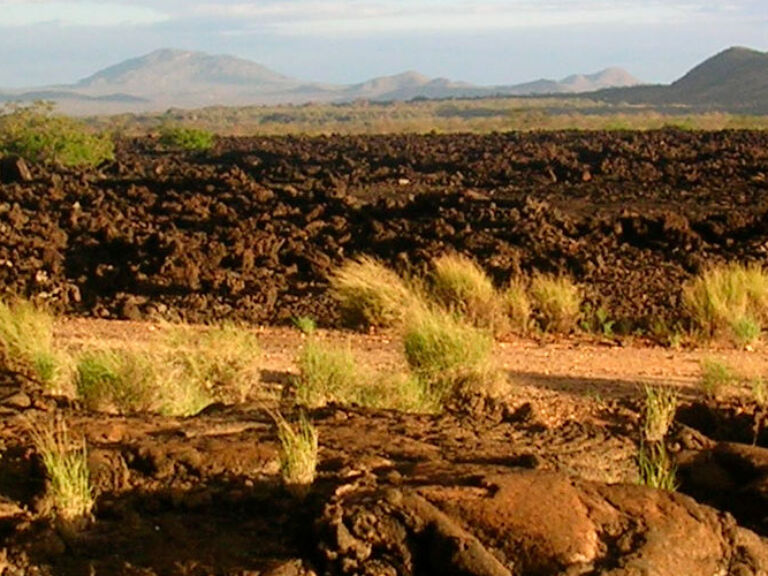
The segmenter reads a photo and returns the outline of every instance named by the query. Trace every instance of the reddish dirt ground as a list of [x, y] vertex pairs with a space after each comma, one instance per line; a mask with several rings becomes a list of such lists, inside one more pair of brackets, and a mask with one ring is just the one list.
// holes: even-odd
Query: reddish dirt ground
[[[736, 513], [745, 526], [763, 533], [754, 508], [762, 509], [757, 472], [737, 503], [723, 501], [724, 478], [742, 474], [746, 462], [758, 467], [764, 451], [737, 435], [760, 418], [743, 388], [715, 405], [705, 402], [698, 387], [701, 359], [715, 357], [747, 374], [768, 374], [768, 360], [762, 351], [680, 350], [630, 344], [622, 346], [584, 337], [545, 342], [517, 339], [496, 343], [495, 359], [507, 376], [500, 400], [434, 416], [331, 406], [310, 411], [320, 436], [319, 476], [306, 501], [298, 503], [280, 486], [276, 431], [264, 403], [292, 412], [283, 392], [296, 372], [295, 358], [306, 338], [295, 329], [257, 328], [263, 359], [262, 382], [246, 404], [213, 407], [187, 420], [148, 415], [122, 416], [90, 413], [9, 381], [2, 390], [0, 406], [0, 535], [4, 540], [4, 574], [395, 574], [564, 574], [568, 573], [635, 574], [638, 566], [650, 566], [660, 575], [716, 567], [747, 567], [745, 574], [759, 574], [765, 551], [760, 537], [696, 501], [635, 486], [643, 384], [670, 384], [679, 388], [685, 424], [678, 422], [673, 443], [684, 465], [683, 486], [702, 501]], [[28, 439], [27, 421], [51, 418], [64, 413], [74, 433], [85, 436], [98, 497], [94, 524], [80, 534], [60, 534], [42, 514], [44, 478]], [[151, 323], [66, 319], [57, 324], [56, 337], [72, 345], [96, 341], [116, 344], [150, 339], [161, 327]], [[322, 330], [316, 337], [330, 343], [349, 344], [359, 361], [383, 371], [403, 366], [397, 333], [368, 335]], [[673, 537], [682, 548], [671, 551], [648, 543]], [[695, 431], [719, 419], [711, 440]], [[493, 543], [504, 534], [515, 535], [503, 548]]]

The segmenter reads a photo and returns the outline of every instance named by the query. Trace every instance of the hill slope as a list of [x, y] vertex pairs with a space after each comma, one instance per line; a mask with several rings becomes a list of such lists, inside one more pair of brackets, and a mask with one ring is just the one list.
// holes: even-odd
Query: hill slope
[[598, 94], [602, 99], [614, 102], [622, 102], [663, 106], [668, 105], [684, 105], [699, 110], [719, 110], [738, 113], [768, 114], [768, 54], [746, 48], [734, 47], [723, 51], [696, 66], [678, 80], [667, 86], [642, 86], [630, 88], [606, 90]]
[[309, 102], [342, 102], [362, 99], [384, 101], [424, 98], [441, 98], [570, 93], [589, 91], [608, 86], [623, 86], [636, 84], [637, 80], [621, 69], [609, 69], [595, 74], [570, 76], [562, 81], [544, 80], [517, 85], [484, 87], [442, 78], [430, 78], [413, 71], [395, 75], [375, 78], [358, 84], [338, 85], [307, 82], [285, 76], [254, 62], [226, 55], [211, 55], [200, 52], [163, 49], [106, 68], [74, 84], [0, 93], [0, 101], [14, 99], [31, 100], [42, 94], [58, 103], [61, 110], [76, 114], [98, 114], [160, 111], [171, 107], [198, 108], [213, 105], [239, 106], [257, 104], [299, 104]]

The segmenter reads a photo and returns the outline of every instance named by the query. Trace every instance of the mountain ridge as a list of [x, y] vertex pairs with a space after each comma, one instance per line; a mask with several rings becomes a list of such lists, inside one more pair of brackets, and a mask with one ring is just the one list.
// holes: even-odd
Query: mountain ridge
[[479, 86], [446, 78], [431, 78], [413, 70], [392, 75], [377, 77], [349, 85], [309, 82], [283, 75], [255, 62], [233, 56], [165, 48], [114, 64], [71, 84], [0, 92], [0, 100], [31, 100], [33, 94], [48, 93], [64, 112], [78, 114], [93, 114], [162, 111], [170, 107], [197, 108], [213, 105], [238, 106], [246, 105], [297, 104], [312, 102], [344, 102], [365, 99], [374, 101], [407, 100], [420, 97], [429, 98], [477, 97], [503, 95], [566, 94], [594, 90], [609, 85], [629, 86], [640, 82], [625, 71], [613, 68], [591, 74], [576, 74], [561, 80], [539, 80], [523, 84], [492, 86]]

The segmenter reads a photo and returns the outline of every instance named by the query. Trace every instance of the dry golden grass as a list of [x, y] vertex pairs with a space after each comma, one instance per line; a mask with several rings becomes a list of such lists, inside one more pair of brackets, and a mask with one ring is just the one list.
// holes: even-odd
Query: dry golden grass
[[694, 324], [710, 337], [728, 337], [738, 344], [747, 345], [758, 339], [768, 316], [768, 273], [759, 265], [730, 264], [709, 268], [683, 286], [683, 302]]
[[464, 322], [447, 311], [422, 308], [411, 310], [405, 326], [403, 341], [406, 359], [414, 374], [424, 382], [430, 394], [439, 399], [440, 405], [462, 389], [470, 388], [480, 391], [490, 384], [495, 375], [490, 358], [493, 346], [493, 339], [490, 334]]
[[548, 332], [567, 334], [571, 332], [577, 327], [581, 312], [582, 296], [580, 288], [569, 278], [565, 276], [555, 276], [544, 274], [536, 274], [531, 278], [530, 293], [537, 316], [542, 329]]
[[498, 334], [506, 332], [509, 327], [506, 302], [493, 285], [492, 280], [474, 260], [459, 254], [451, 254], [436, 258], [433, 262], [433, 270], [431, 276], [430, 291], [435, 300], [442, 306], [451, 311], [459, 313], [475, 326], [486, 329]]
[[55, 344], [53, 334], [54, 315], [22, 299], [9, 303], [0, 301], [0, 366], [7, 370], [24, 372], [40, 382], [45, 389], [54, 393], [68, 393], [71, 376], [71, 361], [69, 355]]
[[48, 485], [48, 497], [54, 513], [61, 527], [66, 530], [75, 530], [84, 525], [90, 519], [94, 504], [94, 497], [87, 462], [87, 452], [84, 439], [79, 445], [73, 447], [66, 425], [62, 419], [57, 422], [39, 425], [31, 425], [32, 440], [45, 468]]
[[400, 325], [408, 310], [420, 299], [403, 279], [390, 269], [374, 258], [363, 256], [355, 260], [348, 261], [330, 276], [331, 293], [339, 303], [343, 319], [349, 326], [388, 327]]
[[659, 442], [663, 441], [669, 429], [673, 422], [677, 408], [678, 398], [676, 391], [669, 387], [658, 387], [647, 385], [645, 387], [645, 400], [643, 426], [643, 433], [645, 441], [651, 443]]
[[278, 438], [280, 442], [280, 450], [279, 457], [282, 480], [287, 490], [296, 497], [304, 498], [310, 489], [315, 479], [318, 457], [319, 440], [317, 430], [302, 412], [295, 427], [288, 423], [280, 413], [271, 413], [277, 428]]

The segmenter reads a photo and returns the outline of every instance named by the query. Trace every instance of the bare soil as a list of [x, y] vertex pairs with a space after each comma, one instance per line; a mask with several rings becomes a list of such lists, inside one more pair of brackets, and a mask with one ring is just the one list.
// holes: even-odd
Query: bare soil
[[[734, 389], [716, 404], [706, 402], [698, 388], [701, 358], [716, 357], [745, 373], [768, 374], [768, 359], [762, 351], [680, 350], [629, 344], [622, 346], [584, 337], [545, 342], [517, 339], [496, 343], [495, 358], [507, 377], [502, 393], [494, 402], [482, 400], [435, 417], [334, 405], [310, 411], [321, 438], [319, 476], [306, 500], [300, 502], [284, 490], [279, 477], [278, 442], [268, 409], [281, 408], [289, 417], [295, 413], [289, 398], [296, 357], [306, 337], [294, 329], [257, 328], [263, 356], [262, 381], [247, 403], [235, 406], [214, 405], [195, 417], [183, 419], [146, 415], [122, 416], [90, 413], [67, 401], [46, 396], [26, 383], [7, 379], [0, 395], [0, 535], [3, 539], [0, 574], [396, 574], [636, 574], [642, 565], [659, 574], [704, 573], [724, 568], [735, 574], [763, 574], [768, 551], [759, 534], [765, 533], [762, 462], [768, 462], [768, 436], [752, 445], [754, 425], [763, 418], [744, 389]], [[95, 521], [81, 533], [58, 532], [45, 515], [44, 476], [29, 439], [28, 423], [64, 416], [74, 435], [85, 435], [97, 498]], [[642, 387], [647, 383], [677, 386], [682, 400], [673, 445], [680, 460], [682, 487], [697, 500], [638, 487], [635, 459], [641, 434]], [[116, 344], [151, 338], [158, 324], [66, 318], [57, 324], [56, 338], [73, 345], [96, 340]], [[403, 362], [397, 333], [369, 334], [322, 330], [316, 337], [332, 343], [349, 344], [359, 361], [381, 371], [402, 368]]]

